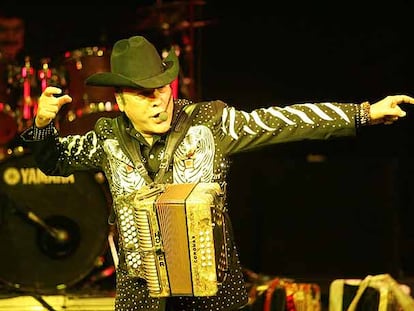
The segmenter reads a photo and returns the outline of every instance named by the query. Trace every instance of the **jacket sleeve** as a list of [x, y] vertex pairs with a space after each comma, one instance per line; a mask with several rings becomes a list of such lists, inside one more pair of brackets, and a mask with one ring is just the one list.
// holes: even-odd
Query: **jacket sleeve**
[[324, 140], [343, 137], [352, 137], [356, 135], [358, 126], [361, 126], [361, 105], [349, 103], [311, 103], [295, 104], [284, 107], [279, 107], [275, 106], [264, 108], [259, 108], [249, 112], [238, 110], [219, 101], [210, 103], [217, 108], [211, 109], [217, 111], [221, 106], [221, 112], [216, 114], [216, 131], [221, 140], [221, 145], [226, 154], [231, 154], [239, 152], [251, 150], [270, 145], [305, 140]]
[[21, 137], [32, 154], [40, 170], [47, 175], [62, 176], [68, 176], [76, 171], [93, 169], [100, 170], [101, 166], [102, 156], [98, 136], [94, 130], [88, 132], [83, 135], [69, 135], [61, 138], [52, 122], [47, 127], [40, 129], [33, 126], [22, 132]]

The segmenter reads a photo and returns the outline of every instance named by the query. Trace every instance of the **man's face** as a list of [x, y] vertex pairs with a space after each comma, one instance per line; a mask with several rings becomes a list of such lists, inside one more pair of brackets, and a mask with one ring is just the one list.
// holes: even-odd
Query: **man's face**
[[[173, 103], [172, 90], [170, 85], [166, 85], [166, 86], [151, 90], [144, 90], [126, 89], [122, 90], [122, 95], [116, 95], [118, 96], [117, 100], [121, 111], [125, 113], [131, 121], [137, 131], [139, 131], [144, 137], [167, 132], [170, 128], [173, 112]], [[165, 119], [159, 116], [164, 113]]]
[[22, 19], [15, 17], [8, 18], [0, 17], [0, 51], [3, 57], [7, 59], [14, 60], [19, 52], [23, 49], [24, 45], [25, 27], [24, 22]]

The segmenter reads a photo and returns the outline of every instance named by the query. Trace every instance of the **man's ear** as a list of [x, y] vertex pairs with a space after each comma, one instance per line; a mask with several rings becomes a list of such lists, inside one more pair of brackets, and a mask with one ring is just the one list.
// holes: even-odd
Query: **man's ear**
[[118, 105], [119, 110], [122, 112], [124, 111], [124, 103], [122, 95], [118, 93], [115, 93], [115, 98]]

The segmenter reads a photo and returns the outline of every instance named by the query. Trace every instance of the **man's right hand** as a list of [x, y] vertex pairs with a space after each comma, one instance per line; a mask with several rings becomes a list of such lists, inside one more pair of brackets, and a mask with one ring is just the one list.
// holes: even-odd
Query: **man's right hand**
[[63, 92], [60, 88], [49, 86], [43, 92], [40, 97], [38, 102], [38, 106], [35, 119], [35, 123], [36, 127], [41, 128], [46, 126], [54, 119], [61, 108], [64, 104], [72, 102], [72, 98], [68, 95], [64, 95], [57, 97], [54, 95], [59, 95]]

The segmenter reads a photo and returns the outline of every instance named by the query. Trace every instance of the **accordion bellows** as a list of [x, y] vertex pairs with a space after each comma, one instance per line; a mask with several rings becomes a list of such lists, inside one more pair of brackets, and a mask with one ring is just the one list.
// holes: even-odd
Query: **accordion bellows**
[[224, 200], [222, 191], [218, 183], [189, 183], [185, 184], [156, 184], [144, 187], [119, 199], [115, 204], [119, 219], [120, 246], [125, 255], [128, 273], [132, 276], [146, 279], [150, 296], [155, 297], [180, 296], [211, 296], [217, 293], [219, 284], [223, 281], [227, 270], [227, 252], [225, 240]]

